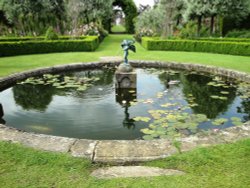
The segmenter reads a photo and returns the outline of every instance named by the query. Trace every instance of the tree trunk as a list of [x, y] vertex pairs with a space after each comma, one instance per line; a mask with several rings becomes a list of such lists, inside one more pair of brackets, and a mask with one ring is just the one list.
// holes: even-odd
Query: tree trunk
[[214, 33], [214, 20], [215, 16], [213, 15], [211, 16], [210, 25], [210, 35], [211, 37]]
[[202, 24], [202, 16], [198, 16], [198, 18], [197, 22], [198, 20], [197, 25], [198, 23], [197, 28], [197, 37], [200, 37], [200, 33]]

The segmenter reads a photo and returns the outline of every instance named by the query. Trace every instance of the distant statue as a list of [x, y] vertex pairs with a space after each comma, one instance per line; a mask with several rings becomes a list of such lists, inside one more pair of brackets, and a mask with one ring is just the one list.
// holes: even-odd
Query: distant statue
[[136, 52], [136, 48], [134, 44], [136, 42], [133, 40], [123, 40], [122, 44], [121, 42], [121, 47], [123, 48], [124, 52], [124, 63], [128, 65], [128, 60], [129, 50], [134, 51], [132, 52]]

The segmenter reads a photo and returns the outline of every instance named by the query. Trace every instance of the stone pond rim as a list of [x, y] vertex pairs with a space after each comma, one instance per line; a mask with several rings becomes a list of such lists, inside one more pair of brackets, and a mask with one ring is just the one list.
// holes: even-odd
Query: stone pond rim
[[[175, 148], [169, 140], [161, 139], [149, 141], [141, 140], [92, 140], [71, 138], [24, 132], [4, 125], [0, 125], [0, 141], [10, 141], [15, 143], [19, 143], [32, 148], [56, 152], [68, 153], [76, 157], [82, 157], [87, 158], [95, 162], [121, 163], [153, 160], [166, 157], [178, 152], [177, 148]], [[180, 139], [182, 151], [187, 151], [195, 148], [199, 146], [208, 146], [216, 144], [232, 142], [245, 138], [250, 138], [250, 120], [241, 126], [229, 128], [206, 135], [197, 134], [192, 136]], [[38, 76], [50, 73], [57, 73], [65, 71], [92, 69], [97, 69], [105, 67], [118, 66], [122, 61], [112, 61], [110, 62], [100, 62], [78, 63], [36, 69], [10, 75], [0, 79], [0, 90], [4, 90], [19, 81], [34, 76]], [[155, 61], [129, 61], [133, 67], [150, 68], [169, 68], [183, 70], [194, 71], [213, 74], [227, 77], [250, 83], [250, 76], [249, 74], [227, 69], [204, 65], [183, 63], [175, 63]]]

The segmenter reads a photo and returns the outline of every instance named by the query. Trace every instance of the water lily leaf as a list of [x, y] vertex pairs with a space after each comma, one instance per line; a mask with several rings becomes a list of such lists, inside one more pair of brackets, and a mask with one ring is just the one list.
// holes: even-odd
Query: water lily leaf
[[145, 140], [153, 140], [155, 138], [153, 136], [149, 135], [144, 135], [143, 138]]
[[160, 106], [162, 107], [166, 107], [164, 108], [170, 107], [175, 105], [170, 103], [166, 103], [162, 105]]
[[229, 93], [228, 91], [222, 91], [219, 93], [226, 95], [230, 94]]
[[232, 121], [232, 124], [236, 126], [239, 126], [243, 124], [241, 121]]
[[149, 134], [150, 135], [155, 133], [156, 132], [147, 128], [139, 130], [145, 134]]
[[233, 117], [229, 118], [233, 121], [237, 121], [235, 122], [240, 121], [241, 123], [241, 119], [237, 117]]
[[77, 91], [84, 91], [88, 88], [85, 86], [81, 86], [77, 88]]
[[219, 99], [220, 97], [216, 95], [211, 95], [213, 96], [209, 96], [214, 99]]
[[208, 82], [207, 85], [212, 86], [214, 86], [218, 83], [214, 82]]
[[170, 137], [167, 135], [160, 135], [160, 138], [163, 139], [168, 139]]
[[229, 98], [225, 97], [219, 97], [220, 100], [227, 100]]
[[211, 123], [214, 125], [221, 125], [227, 122], [229, 120], [225, 118], [220, 118], [215, 120]]
[[195, 117], [195, 121], [200, 123], [203, 122], [207, 121], [208, 119], [206, 115], [202, 114], [196, 114]]
[[194, 107], [199, 105], [196, 103], [192, 103], [194, 104], [189, 104], [190, 107]]
[[143, 117], [139, 116], [134, 118], [133, 119], [133, 120], [138, 121], [148, 122], [152, 119], [148, 117]]

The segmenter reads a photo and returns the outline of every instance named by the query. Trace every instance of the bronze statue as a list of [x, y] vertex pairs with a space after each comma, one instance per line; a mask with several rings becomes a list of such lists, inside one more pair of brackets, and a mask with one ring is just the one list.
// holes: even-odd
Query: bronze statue
[[134, 51], [132, 52], [136, 52], [136, 48], [134, 44], [136, 42], [133, 40], [123, 40], [122, 44], [121, 42], [121, 47], [123, 48], [124, 52], [124, 63], [128, 65], [128, 60], [129, 50]]

